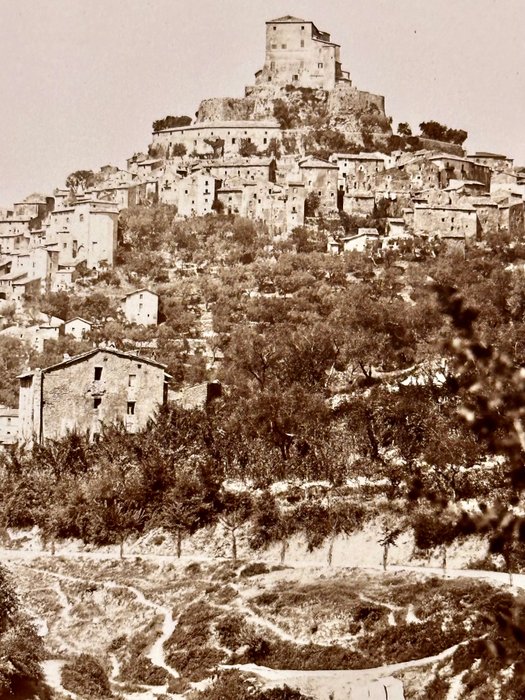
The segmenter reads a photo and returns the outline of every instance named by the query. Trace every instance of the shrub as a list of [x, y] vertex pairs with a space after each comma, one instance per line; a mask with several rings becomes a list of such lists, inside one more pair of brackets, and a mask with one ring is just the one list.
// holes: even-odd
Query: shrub
[[192, 121], [191, 117], [187, 116], [188, 115], [174, 116], [169, 115], [162, 119], [155, 120], [152, 125], [152, 128], [154, 132], [160, 131], [165, 129], [182, 127], [190, 125]]
[[187, 149], [185, 145], [183, 144], [173, 144], [170, 151], [170, 157], [174, 158], [175, 157], [182, 157], [186, 155], [187, 153]]
[[82, 654], [63, 666], [61, 679], [63, 687], [68, 690], [81, 696], [98, 700], [112, 697], [108, 676], [106, 670], [96, 658], [87, 654]]
[[127, 681], [135, 682], [140, 684], [153, 685], [162, 685], [168, 681], [168, 674], [166, 670], [152, 663], [150, 659], [141, 655], [139, 656], [132, 656], [128, 662], [122, 665], [120, 672], [121, 677]]
[[216, 628], [219, 638], [221, 644], [231, 650], [234, 650], [246, 642], [246, 626], [243, 617], [239, 614], [232, 613], [227, 615], [216, 624]]
[[242, 577], [248, 577], [260, 575], [264, 574], [269, 573], [269, 568], [265, 563], [261, 562], [255, 562], [246, 566], [241, 570], [239, 575]]

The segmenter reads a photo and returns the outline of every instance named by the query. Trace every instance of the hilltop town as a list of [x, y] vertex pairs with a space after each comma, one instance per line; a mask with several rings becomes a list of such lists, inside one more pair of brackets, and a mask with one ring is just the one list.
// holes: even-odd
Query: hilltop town
[[414, 129], [406, 122], [393, 126], [384, 97], [356, 87], [337, 43], [310, 20], [287, 15], [267, 21], [264, 63], [242, 96], [206, 99], [189, 115], [156, 116], [145, 152], [131, 154], [125, 166], [73, 171], [51, 194], [33, 193], [0, 213], [0, 547], [20, 590], [20, 601], [0, 565], [0, 690], [29, 698], [125, 698], [129, 700], [337, 700], [359, 698], [458, 700], [524, 697], [525, 569], [523, 476], [525, 376], [525, 170], [508, 155], [464, 150], [468, 132], [430, 119]]
[[[492, 153], [466, 154], [461, 145], [467, 134], [429, 121], [422, 135], [413, 137], [409, 125], [401, 124], [395, 136], [385, 110], [385, 97], [357, 89], [341, 64], [340, 47], [311, 21], [287, 16], [266, 22], [266, 51], [262, 69], [256, 73], [255, 84], [245, 87], [245, 97], [202, 100], [194, 119], [185, 116], [157, 119], [147, 153], [136, 153], [128, 159], [126, 169], [104, 165], [98, 172], [78, 171], [50, 195], [31, 195], [0, 214], [0, 296], [3, 306], [1, 337], [15, 336], [42, 354], [45, 344], [66, 335], [81, 342], [103, 321], [89, 310], [85, 319], [23, 313], [47, 295], [73, 291], [84, 296], [95, 289], [97, 280], [116, 278], [111, 271], [119, 266], [119, 252], [125, 242], [118, 228], [124, 212], [166, 206], [173, 218], [181, 223], [208, 216], [240, 217], [261, 226], [273, 241], [293, 240], [293, 232], [326, 229], [326, 250], [333, 254], [351, 251], [373, 251], [375, 255], [440, 246], [461, 249], [484, 241], [491, 231], [518, 238], [524, 231], [525, 168], [515, 167], [511, 157]], [[158, 282], [197, 272], [198, 266], [175, 251], [161, 262], [164, 277], [144, 276], [148, 288], [134, 288], [132, 275], [110, 315], [118, 312], [128, 326], [157, 326], [159, 305]], [[1, 408], [0, 431], [2, 441], [13, 442], [18, 436], [16, 405]], [[218, 354], [201, 328], [194, 341], [209, 361]], [[36, 429], [29, 418], [21, 418], [20, 438], [26, 440]], [[128, 345], [128, 350], [156, 349], [154, 337]], [[204, 260], [207, 273], [216, 269], [218, 260]], [[211, 321], [201, 307], [202, 324], [210, 330]], [[165, 360], [160, 352], [149, 352], [153, 359]], [[120, 338], [108, 336], [105, 343], [115, 344]], [[58, 431], [62, 435], [71, 420]]]

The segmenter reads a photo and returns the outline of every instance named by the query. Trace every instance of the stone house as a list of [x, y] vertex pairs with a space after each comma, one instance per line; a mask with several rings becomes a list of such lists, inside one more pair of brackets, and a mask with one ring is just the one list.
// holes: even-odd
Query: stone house
[[241, 178], [245, 180], [259, 180], [271, 182], [276, 182], [276, 162], [274, 157], [264, 158], [252, 157], [254, 158], [244, 158], [216, 160], [206, 164], [206, 169], [215, 177], [226, 184], [231, 178]]
[[486, 152], [477, 152], [467, 156], [468, 159], [482, 165], [490, 168], [495, 171], [506, 170], [513, 167], [513, 159], [509, 158], [505, 155]]
[[91, 322], [84, 319], [80, 317], [76, 317], [71, 319], [64, 323], [63, 327], [63, 331], [65, 335], [69, 335], [73, 336], [77, 340], [82, 340], [86, 334], [90, 333], [92, 329], [93, 325]]
[[46, 243], [52, 244], [59, 252], [58, 263], [61, 267], [75, 266], [82, 262], [86, 263], [89, 269], [98, 268], [102, 262], [113, 265], [114, 255], [117, 245], [118, 204], [95, 199], [89, 199], [77, 202], [69, 207], [53, 211], [46, 223]]
[[306, 193], [306, 189], [303, 182], [291, 180], [282, 184], [262, 183], [257, 184], [255, 218], [264, 221], [268, 227], [269, 232], [273, 235], [288, 235], [295, 228], [304, 224], [304, 213]]
[[42, 280], [39, 278], [33, 278], [22, 272], [23, 273], [11, 273], [5, 274], [0, 277], [0, 299], [14, 301], [20, 309], [23, 305], [25, 300], [40, 296], [42, 288]]
[[157, 325], [158, 319], [158, 315], [159, 297], [156, 293], [144, 288], [129, 293], [122, 299], [123, 305], [123, 312], [128, 323], [134, 323], [140, 325]]
[[17, 442], [18, 438], [19, 411], [16, 409], [4, 406], [0, 406], [0, 446], [15, 444]]
[[299, 168], [301, 179], [304, 184], [307, 195], [313, 193], [319, 197], [320, 201], [320, 205], [319, 209], [324, 213], [328, 214], [338, 210], [338, 166], [333, 163], [311, 156], [299, 161]]
[[177, 189], [176, 202], [179, 216], [185, 217], [202, 216], [213, 213], [213, 206], [215, 199], [219, 181], [208, 172], [203, 170], [199, 170], [181, 179], [177, 184]]
[[145, 427], [149, 419], [154, 418], [156, 409], [166, 401], [168, 376], [165, 372], [165, 366], [146, 358], [108, 348], [98, 348], [43, 369], [25, 373], [20, 376], [19, 415], [19, 439], [27, 444], [62, 438], [70, 431], [76, 430], [94, 437], [102, 432], [104, 426], [123, 421], [128, 431], [135, 432]]
[[479, 182], [484, 185], [487, 191], [490, 189], [491, 173], [491, 168], [469, 159], [449, 154], [441, 154], [439, 155], [431, 156], [428, 160], [439, 167], [441, 174], [441, 187], [445, 189], [453, 180], [466, 180]]
[[44, 351], [46, 340], [58, 340], [60, 332], [60, 326], [49, 322], [47, 323], [34, 324], [29, 326], [10, 326], [0, 331], [0, 336], [6, 335], [17, 338], [29, 344], [35, 350], [40, 353]]
[[414, 235], [429, 238], [460, 238], [465, 241], [476, 240], [477, 234], [477, 220], [476, 209], [468, 204], [444, 204], [440, 205], [420, 204], [415, 204], [413, 216]]
[[352, 192], [344, 193], [342, 204], [342, 208], [345, 213], [352, 216], [368, 216], [373, 214], [375, 205], [375, 194], [372, 192], [357, 192]]
[[255, 219], [256, 193], [256, 183], [252, 181], [248, 181], [242, 178], [231, 178], [217, 189], [216, 198], [222, 205], [224, 213], [231, 214], [236, 214], [248, 218]]
[[346, 193], [361, 192], [367, 192], [372, 191], [375, 183], [375, 177], [378, 172], [382, 172], [385, 168], [385, 156], [381, 154], [365, 153], [355, 154], [335, 153], [330, 156], [330, 161], [338, 166], [338, 190]]
[[350, 251], [365, 252], [372, 244], [379, 244], [380, 239], [378, 230], [375, 228], [359, 228], [357, 234], [350, 236], [342, 237], [342, 247], [344, 252], [352, 252]]

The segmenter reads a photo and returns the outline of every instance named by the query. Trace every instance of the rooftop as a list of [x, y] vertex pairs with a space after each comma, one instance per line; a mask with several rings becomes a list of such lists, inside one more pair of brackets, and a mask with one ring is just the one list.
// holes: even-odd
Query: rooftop
[[[139, 362], [148, 364], [165, 370], [166, 366], [153, 360], [137, 355], [117, 350], [113, 348], [103, 348], [99, 347], [82, 354], [72, 357], [54, 365], [41, 369], [42, 373], [46, 373], [54, 371], [88, 359], [99, 353], [108, 353], [126, 359], [135, 360]], [[36, 370], [23, 373], [17, 377], [20, 379], [27, 378], [33, 376]]]

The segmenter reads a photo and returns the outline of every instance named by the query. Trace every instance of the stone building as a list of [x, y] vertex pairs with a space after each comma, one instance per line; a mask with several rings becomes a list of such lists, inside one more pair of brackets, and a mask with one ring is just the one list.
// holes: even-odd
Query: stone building
[[18, 439], [18, 433], [19, 413], [18, 409], [16, 409], [0, 405], [0, 446], [10, 445], [16, 443]]
[[487, 166], [469, 159], [449, 154], [441, 154], [430, 157], [428, 160], [436, 164], [439, 168], [441, 172], [441, 187], [447, 187], [453, 180], [462, 180], [475, 181], [483, 184], [488, 192], [490, 188], [491, 174], [491, 168]]
[[330, 213], [338, 210], [338, 175], [339, 171], [337, 165], [321, 159], [310, 156], [299, 162], [299, 168], [306, 192], [308, 194], [312, 193], [318, 196], [320, 201], [320, 210], [324, 213]]
[[341, 153], [334, 153], [329, 157], [330, 162], [336, 164], [338, 168], [338, 186], [339, 190], [348, 193], [371, 191], [374, 187], [376, 174], [385, 170], [385, 158], [387, 157], [382, 154], [366, 153], [353, 154]]
[[67, 359], [55, 365], [20, 375], [19, 416], [19, 439], [26, 444], [40, 443], [47, 439], [59, 439], [74, 430], [94, 436], [101, 433], [103, 426], [123, 421], [128, 431], [132, 432], [142, 429], [154, 415], [156, 410], [167, 398], [167, 376], [163, 365], [145, 358], [108, 348], [98, 348], [81, 355]]
[[84, 319], [80, 317], [76, 317], [71, 319], [64, 323], [63, 327], [63, 331], [65, 335], [69, 335], [73, 336], [77, 340], [83, 340], [84, 336], [91, 332], [93, 325], [91, 322]]
[[187, 154], [203, 157], [210, 157], [214, 155], [214, 149], [212, 145], [218, 139], [223, 142], [222, 151], [222, 156], [238, 156], [240, 147], [244, 141], [251, 143], [260, 151], [266, 150], [272, 139], [281, 139], [281, 130], [276, 120], [268, 120], [248, 121], [244, 120], [228, 121], [202, 122], [182, 127], [161, 130], [153, 133], [152, 147], [160, 147], [166, 152], [175, 145], [183, 145], [186, 149]]
[[466, 242], [476, 240], [477, 234], [477, 220], [476, 209], [469, 204], [445, 204], [441, 205], [415, 204], [413, 218], [414, 235], [429, 238], [454, 239], [459, 238]]
[[[177, 206], [178, 216], [185, 217], [202, 216], [213, 213], [213, 206], [215, 199], [218, 186], [218, 180], [205, 170], [199, 170], [173, 183], [172, 191], [166, 190], [160, 200], [169, 203], [175, 203]], [[169, 191], [169, 201], [164, 195]]]
[[468, 156], [468, 159], [477, 163], [485, 166], [497, 171], [505, 170], [513, 167], [513, 159], [506, 156], [506, 155], [487, 152], [477, 152]]
[[262, 180], [272, 182], [276, 182], [276, 159], [272, 157], [264, 158], [253, 157], [249, 158], [225, 159], [213, 161], [206, 163], [206, 167], [212, 175], [223, 182], [236, 177], [242, 178], [246, 180]]
[[291, 85], [296, 87], [333, 89], [338, 82], [351, 82], [349, 73], [342, 70], [339, 45], [331, 42], [330, 34], [320, 30], [310, 21], [288, 15], [266, 22], [266, 45], [264, 68], [256, 73], [256, 85], [266, 84]]
[[53, 245], [59, 252], [58, 264], [62, 267], [75, 266], [84, 261], [90, 269], [97, 268], [103, 262], [113, 266], [114, 256], [117, 245], [117, 226], [119, 209], [116, 203], [93, 199], [88, 199], [83, 201], [79, 201], [70, 206], [53, 211], [45, 224], [46, 232], [46, 243]]
[[147, 289], [143, 288], [132, 292], [123, 297], [123, 310], [126, 320], [130, 323], [134, 323], [140, 325], [156, 325], [158, 321], [158, 312], [159, 298], [157, 294]]

